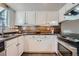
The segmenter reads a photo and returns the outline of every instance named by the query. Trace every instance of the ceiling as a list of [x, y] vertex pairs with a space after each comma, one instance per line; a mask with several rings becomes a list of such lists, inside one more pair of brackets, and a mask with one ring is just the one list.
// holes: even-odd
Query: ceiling
[[7, 3], [7, 5], [17, 11], [36, 11], [34, 10], [39, 11], [56, 11], [63, 7], [65, 4], [66, 3]]

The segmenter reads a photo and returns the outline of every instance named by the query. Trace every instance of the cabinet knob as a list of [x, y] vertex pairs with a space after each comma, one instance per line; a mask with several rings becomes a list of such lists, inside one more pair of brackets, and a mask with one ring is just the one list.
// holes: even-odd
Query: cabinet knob
[[71, 3], [74, 4], [76, 3]]
[[38, 40], [41, 42], [43, 40]]
[[47, 36], [44, 37], [47, 38]]
[[32, 37], [35, 38], [35, 36]]
[[21, 44], [19, 43], [15, 46], [19, 46]]
[[38, 39], [37, 41], [39, 41]]
[[36, 41], [41, 42], [43, 40], [38, 40]]
[[42, 40], [39, 40], [40, 43]]

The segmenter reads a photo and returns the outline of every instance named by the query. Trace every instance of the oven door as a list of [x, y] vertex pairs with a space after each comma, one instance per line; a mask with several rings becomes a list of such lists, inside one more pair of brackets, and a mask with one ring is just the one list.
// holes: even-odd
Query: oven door
[[6, 56], [5, 53], [5, 51], [1, 51], [3, 52], [0, 52], [0, 56]]
[[72, 56], [72, 52], [61, 44], [59, 42], [58, 44], [58, 49], [59, 55], [66, 56]]
[[5, 50], [4, 41], [2, 42], [0, 42], [0, 56], [5, 56]]

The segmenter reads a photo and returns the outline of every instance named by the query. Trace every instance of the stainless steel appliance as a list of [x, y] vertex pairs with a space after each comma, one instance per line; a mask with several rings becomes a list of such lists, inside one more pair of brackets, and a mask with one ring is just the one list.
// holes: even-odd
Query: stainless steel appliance
[[75, 55], [79, 56], [79, 34], [63, 34], [63, 36], [61, 35], [62, 36], [58, 36], [58, 38], [59, 40], [64, 42], [76, 48], [77, 54]]
[[61, 44], [59, 43], [58, 42], [58, 47], [59, 55], [66, 56], [72, 56], [73, 55], [72, 52], [73, 51], [71, 51], [67, 48]]
[[5, 48], [4, 41], [0, 42], [0, 56], [5, 56]]
[[78, 20], [79, 18], [79, 4], [73, 7], [73, 8], [69, 10], [64, 14], [65, 20]]
[[79, 15], [79, 4], [77, 5], [71, 9], [66, 12], [65, 15], [70, 16], [74, 15], [73, 16]]

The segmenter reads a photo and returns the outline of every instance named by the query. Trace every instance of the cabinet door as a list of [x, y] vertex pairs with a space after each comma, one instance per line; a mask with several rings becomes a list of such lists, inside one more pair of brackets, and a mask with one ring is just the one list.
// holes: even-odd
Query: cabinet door
[[28, 41], [29, 37], [30, 36], [26, 35], [24, 37], [24, 52], [27, 52], [28, 50]]
[[[51, 50], [52, 46], [50, 46], [51, 42], [50, 39], [48, 39], [48, 37], [46, 35], [40, 36], [37, 38], [39, 40], [37, 41], [39, 43], [39, 50], [40, 52], [44, 52], [45, 53], [46, 52], [46, 53], [52, 52], [52, 49]], [[39, 38], [39, 39], [38, 38]]]
[[36, 25], [45, 25], [46, 23], [46, 14], [47, 16], [46, 12], [42, 11], [38, 11], [37, 13], [36, 11]]
[[27, 17], [26, 17], [28, 25], [35, 25], [35, 11], [27, 11], [26, 15], [27, 13]]
[[39, 42], [38, 44], [37, 40], [34, 35], [27, 35], [25, 36], [24, 47], [24, 51], [27, 52], [39, 52]]
[[18, 36], [18, 54], [19, 56], [22, 55], [23, 51], [24, 53], [24, 36], [20, 36], [19, 38]]
[[10, 39], [12, 40], [5, 41], [5, 47], [6, 55], [9, 56], [17, 56], [18, 55], [17, 42], [17, 38], [13, 38], [15, 39]]
[[57, 52], [57, 40], [56, 36], [51, 35], [53, 36], [49, 35], [44, 35], [46, 36], [41, 36], [39, 37], [41, 41], [39, 41], [39, 47], [40, 45], [39, 50], [39, 51], [43, 52], [54, 53], [52, 52]]
[[16, 22], [15, 20], [16, 25], [24, 25], [25, 23], [25, 11], [17, 11], [16, 14]]
[[[34, 35], [32, 36], [26, 36], [25, 43], [25, 52], [34, 52], [45, 53], [49, 53], [56, 52], [57, 48], [56, 50], [57, 47], [56, 40], [58, 40], [51, 37], [48, 35], [47, 36], [45, 35], [41, 36], [43, 35]], [[27, 42], [27, 43], [26, 44], [26, 42]], [[27, 45], [28, 45], [28, 46], [27, 47]]]
[[48, 40], [49, 38], [51, 42], [50, 44], [50, 48], [53, 50], [50, 51], [55, 52], [57, 52], [57, 48], [58, 50], [57, 45], [58, 39], [56, 35], [52, 35], [48, 36]]
[[18, 54], [18, 50], [16, 45], [14, 44], [6, 48], [6, 55], [9, 56], [17, 56]]
[[47, 12], [47, 19], [46, 20], [48, 25], [52, 25], [53, 26], [58, 25], [58, 12], [56, 11], [52, 12]]
[[19, 44], [18, 47], [18, 55], [21, 56], [24, 51], [24, 44]]

